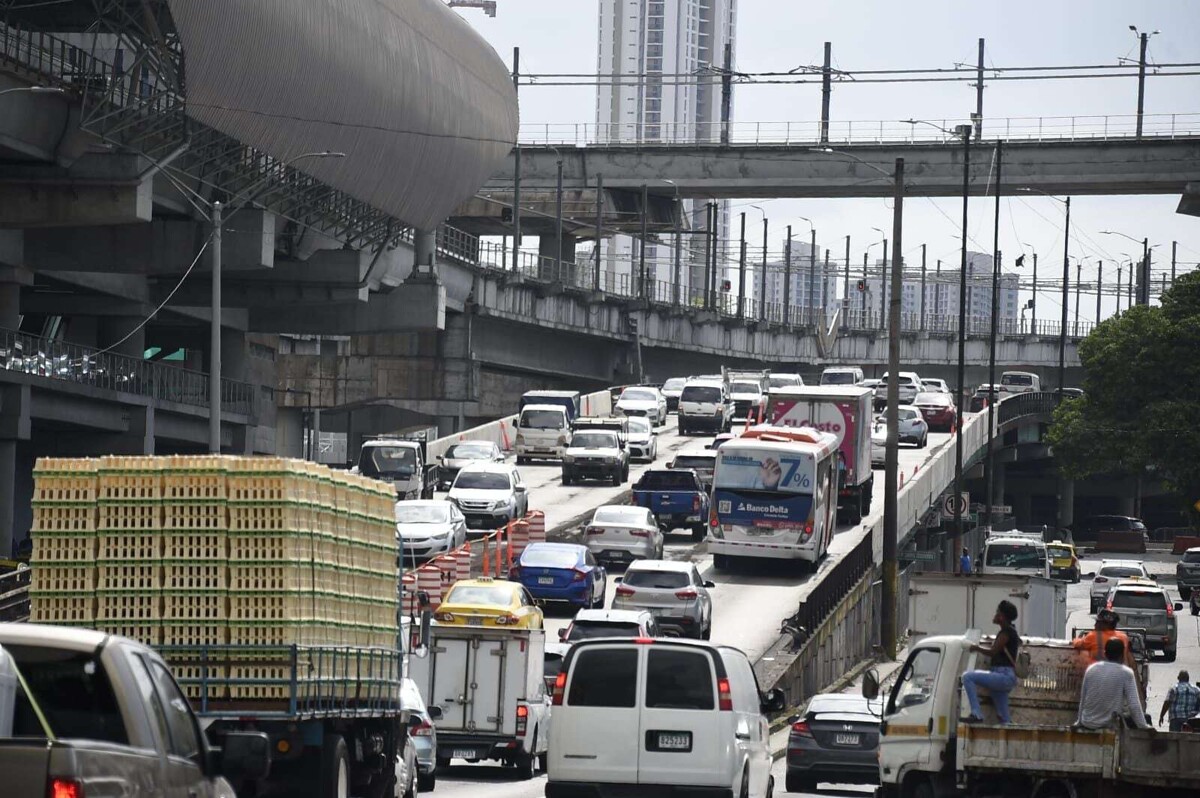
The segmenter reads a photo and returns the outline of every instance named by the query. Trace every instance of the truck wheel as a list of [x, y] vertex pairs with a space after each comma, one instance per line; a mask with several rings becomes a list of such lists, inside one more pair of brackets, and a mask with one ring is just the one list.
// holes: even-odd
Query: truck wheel
[[700, 524], [692, 527], [692, 540], [697, 543], [702, 542], [706, 536], [706, 527], [704, 524]]
[[1179, 590], [1181, 599], [1185, 601], [1189, 600], [1191, 596], [1192, 588], [1185, 586], [1180, 585]]
[[517, 455], [516, 460], [516, 465], [525, 465], [529, 463], [529, 458], [522, 456]]
[[548, 752], [543, 752], [537, 756], [539, 771], [544, 774], [548, 772]]
[[1164, 657], [1166, 662], [1172, 662], [1176, 661], [1177, 651], [1173, 648], [1164, 650]]
[[351, 773], [347, 745], [340, 735], [332, 735], [325, 738], [322, 750], [321, 785], [320, 795], [324, 798], [350, 798]]
[[622, 479], [620, 470], [619, 469], [611, 475], [610, 479], [613, 486], [620, 486], [622, 483]]
[[564, 486], [571, 486], [573, 482], [573, 477], [567, 473], [563, 472], [561, 480], [561, 484]]
[[434, 791], [436, 784], [436, 771], [426, 774], [418, 774], [417, 781], [417, 786], [420, 793], [430, 792]]
[[728, 570], [730, 566], [730, 559], [728, 555], [718, 554], [714, 554], [713, 561], [714, 567], [718, 570]]
[[[536, 757], [531, 753], [521, 751], [516, 754], [514, 762], [517, 772], [517, 777], [522, 780], [529, 780], [533, 778], [535, 774], [535, 761]], [[536, 739], [536, 729], [533, 739]]]
[[435, 755], [436, 766], [435, 771], [444, 771], [450, 767], [451, 759], [450, 755], [443, 755], [439, 750]]

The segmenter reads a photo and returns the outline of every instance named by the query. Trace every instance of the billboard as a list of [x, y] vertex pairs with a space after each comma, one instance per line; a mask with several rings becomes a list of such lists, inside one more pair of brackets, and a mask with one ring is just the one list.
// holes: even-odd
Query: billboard
[[851, 470], [850, 478], [853, 483], [857, 475], [853, 472], [860, 459], [855, 451], [856, 439], [855, 428], [856, 410], [854, 401], [840, 400], [815, 400], [808, 398], [795, 399], [772, 397], [768, 412], [767, 423], [788, 427], [807, 427], [836, 436], [839, 450], [842, 454], [843, 463]]
[[773, 449], [756, 450], [739, 447], [736, 451], [719, 449], [714, 481], [715, 487], [799, 494], [811, 494], [814, 488], [815, 472], [813, 456], [804, 452], [790, 452]]

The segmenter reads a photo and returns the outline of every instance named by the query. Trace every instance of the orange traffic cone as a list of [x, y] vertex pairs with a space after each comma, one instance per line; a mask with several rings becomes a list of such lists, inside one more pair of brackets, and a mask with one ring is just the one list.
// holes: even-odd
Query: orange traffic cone
[[500, 423], [500, 428], [502, 436], [503, 446], [504, 451], [508, 451], [512, 448], [507, 433], [507, 424], [502, 421]]

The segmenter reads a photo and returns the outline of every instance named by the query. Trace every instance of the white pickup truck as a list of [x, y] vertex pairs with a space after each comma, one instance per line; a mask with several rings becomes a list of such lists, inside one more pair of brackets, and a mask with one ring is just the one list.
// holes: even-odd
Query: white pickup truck
[[[971, 651], [970, 644], [981, 642], [978, 630], [964, 635], [927, 637], [912, 647], [884, 706], [879, 751], [881, 798], [942, 798], [946, 796], [995, 796], [1002, 798], [1179, 798], [1200, 795], [1200, 735], [1135, 729], [1089, 730], [1074, 728], [1082, 677], [1090, 659], [1086, 653], [1073, 650], [1067, 641], [1026, 637], [1021, 650], [1030, 654], [1030, 670], [1008, 697], [1013, 723], [1000, 726], [985, 692], [982, 701], [985, 722], [971, 725], [962, 721], [970, 712], [961, 684], [961, 674], [982, 665], [982, 656]], [[864, 678], [863, 695], [874, 698], [879, 686], [873, 673]]]
[[545, 773], [550, 719], [549, 699], [545, 692], [544, 663], [545, 638], [543, 630], [513, 629], [486, 630], [474, 627], [434, 625], [426, 655], [410, 659], [410, 672], [429, 708], [439, 707], [443, 716], [437, 723], [437, 767], [446, 768], [453, 758], [471, 761], [498, 760], [516, 767], [520, 778], [533, 778], [535, 767]]
[[268, 735], [256, 732], [228, 732], [217, 749], [209, 745], [196, 718], [162, 658], [153, 650], [132, 640], [95, 631], [21, 623], [0, 625], [0, 794], [7, 798], [98, 798], [109, 795], [127, 798], [233, 798], [231, 783], [266, 777], [270, 763]]

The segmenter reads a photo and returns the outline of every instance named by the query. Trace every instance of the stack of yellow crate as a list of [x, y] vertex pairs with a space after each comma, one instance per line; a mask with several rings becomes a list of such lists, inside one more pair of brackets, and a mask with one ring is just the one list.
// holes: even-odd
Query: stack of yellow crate
[[116, 455], [101, 457], [98, 469], [98, 530], [96, 627], [153, 645], [162, 644], [161, 627], [162, 599], [163, 459], [152, 456], [130, 456]]
[[40, 458], [35, 465], [32, 530], [33, 546], [31, 561], [31, 622], [89, 626], [95, 621], [96, 557], [96, 520], [97, 460], [90, 458]]

